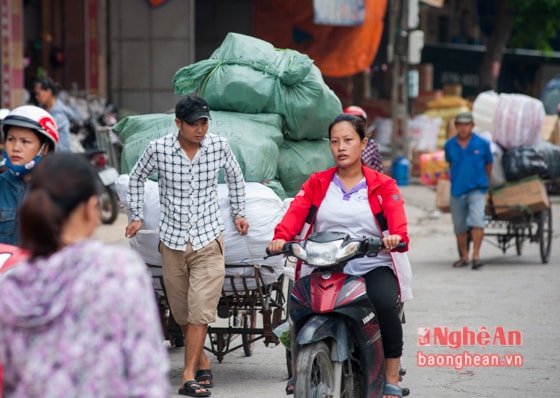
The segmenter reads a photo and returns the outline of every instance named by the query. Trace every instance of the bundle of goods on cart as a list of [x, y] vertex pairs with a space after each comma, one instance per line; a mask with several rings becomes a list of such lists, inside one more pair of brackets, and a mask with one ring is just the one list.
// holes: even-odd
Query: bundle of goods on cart
[[[280, 221], [291, 199], [282, 200], [270, 189], [259, 183], [246, 183], [246, 218], [250, 226], [247, 236], [239, 235], [232, 220], [227, 185], [218, 183], [218, 197], [221, 216], [225, 228], [223, 232], [224, 242], [225, 263], [229, 265], [235, 265], [239, 267], [226, 267], [226, 274], [235, 278], [226, 278], [223, 288], [225, 292], [231, 292], [235, 289], [239, 290], [243, 289], [242, 276], [253, 275], [255, 265], [261, 268], [260, 275], [264, 284], [270, 284], [277, 280], [284, 268], [284, 261], [280, 256], [263, 259], [266, 254], [265, 250], [273, 235], [273, 227]], [[145, 183], [144, 216], [142, 229], [151, 233], [139, 233], [134, 237], [130, 239], [130, 244], [141, 256], [147, 264], [162, 267], [162, 258], [158, 250], [159, 236], [158, 230], [160, 217], [160, 208], [159, 189], [156, 181], [149, 180]], [[131, 214], [128, 208], [127, 199], [127, 191], [129, 179], [128, 175], [124, 174], [119, 176], [116, 184], [119, 197], [130, 219]], [[255, 279], [248, 282], [255, 284]], [[255, 288], [254, 285], [247, 288]]]
[[[541, 100], [520, 94], [501, 94], [491, 91], [486, 91], [477, 96], [472, 105], [472, 110], [474, 121], [474, 132], [489, 141], [494, 160], [489, 184], [491, 193], [498, 212], [507, 213], [506, 205], [526, 206], [535, 211], [549, 206], [544, 181], [560, 178], [560, 135], [557, 116], [546, 116]], [[449, 183], [449, 169], [442, 150], [438, 149], [430, 153], [424, 154], [420, 165], [421, 170], [420, 181], [428, 185], [436, 185], [436, 206], [442, 210], [448, 211]], [[454, 133], [451, 128], [447, 130], [447, 139]]]
[[[244, 174], [245, 181], [262, 183], [269, 187], [282, 199], [295, 196], [303, 183], [313, 172], [334, 166], [328, 143], [328, 126], [335, 116], [343, 111], [340, 100], [324, 81], [320, 71], [308, 56], [291, 49], [279, 50], [266, 41], [236, 33], [228, 33], [225, 39], [209, 58], [178, 69], [173, 79], [175, 94], [182, 95], [196, 93], [209, 103], [211, 118], [209, 132], [227, 138]], [[129, 116], [113, 127], [123, 146], [121, 162], [121, 172], [127, 174], [150, 141], [176, 131], [173, 114], [161, 114]]]
[[492, 91], [488, 91], [480, 94], [473, 103], [473, 114], [476, 131], [489, 131], [493, 142], [497, 145], [493, 146], [494, 161], [491, 186], [501, 185], [507, 182], [513, 182], [529, 176], [536, 175], [543, 179], [560, 178], [560, 170], [558, 166], [560, 158], [560, 147], [556, 144], [560, 143], [557, 118], [549, 123], [550, 118], [546, 116], [543, 104], [540, 100], [521, 94], [498, 94]]

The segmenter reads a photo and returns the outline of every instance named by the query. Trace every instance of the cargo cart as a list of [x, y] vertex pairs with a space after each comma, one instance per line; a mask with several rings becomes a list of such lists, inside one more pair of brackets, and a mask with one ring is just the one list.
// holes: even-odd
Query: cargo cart
[[[242, 348], [245, 356], [252, 356], [255, 341], [264, 340], [265, 345], [280, 344], [272, 330], [287, 319], [287, 303], [286, 296], [288, 289], [289, 278], [282, 272], [272, 281], [264, 275], [272, 275], [273, 267], [266, 265], [226, 265], [226, 275], [217, 309], [218, 318], [217, 322], [208, 326], [207, 338], [204, 349], [215, 355], [220, 364], [225, 355]], [[182, 337], [177, 337], [177, 326], [172, 317], [167, 299], [161, 270], [161, 266], [146, 264], [151, 272], [165, 335], [172, 345], [180, 345]]]
[[524, 242], [539, 244], [541, 260], [543, 264], [549, 263], [553, 231], [552, 210], [544, 182], [534, 176], [515, 183], [507, 185], [496, 190], [490, 190], [486, 209], [485, 228], [484, 232], [485, 240], [505, 253], [509, 248], [515, 246], [517, 256], [522, 254]]

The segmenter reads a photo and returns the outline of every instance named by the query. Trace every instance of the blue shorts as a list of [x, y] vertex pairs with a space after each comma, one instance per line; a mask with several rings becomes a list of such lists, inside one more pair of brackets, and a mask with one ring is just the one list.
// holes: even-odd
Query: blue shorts
[[486, 193], [479, 190], [473, 190], [457, 197], [451, 196], [450, 200], [450, 204], [452, 219], [454, 226], [454, 230], [455, 234], [466, 233], [470, 227], [476, 227], [483, 228], [484, 224], [486, 199]]

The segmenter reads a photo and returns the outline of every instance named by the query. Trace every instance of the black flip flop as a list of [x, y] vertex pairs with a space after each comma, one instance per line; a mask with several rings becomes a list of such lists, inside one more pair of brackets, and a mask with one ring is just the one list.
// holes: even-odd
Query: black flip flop
[[213, 378], [211, 369], [204, 369], [202, 370], [198, 370], [195, 376], [196, 381], [204, 388], [212, 388], [213, 386]]
[[468, 262], [462, 259], [460, 259], [453, 263], [452, 267], [455, 268], [460, 268], [468, 266]]
[[290, 378], [287, 383], [285, 390], [286, 391], [286, 395], [293, 395], [294, 393], [295, 382], [294, 378]]
[[[199, 384], [198, 384], [196, 380], [189, 380], [184, 383], [183, 388], [178, 389], [178, 394], [193, 397], [207, 397], [211, 396], [211, 392], [207, 389]], [[198, 390], [205, 390], [203, 391], [197, 391]]]
[[473, 270], [477, 270], [481, 268], [484, 265], [480, 260], [476, 259], [477, 260], [472, 260], [472, 268]]

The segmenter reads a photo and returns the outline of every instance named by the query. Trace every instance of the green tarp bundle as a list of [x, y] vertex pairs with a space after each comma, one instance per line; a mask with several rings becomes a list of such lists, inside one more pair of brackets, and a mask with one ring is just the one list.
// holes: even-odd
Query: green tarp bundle
[[268, 42], [241, 34], [229, 33], [221, 44], [209, 58], [179, 69], [172, 80], [176, 94], [185, 95], [195, 92], [206, 99], [211, 109], [225, 110], [246, 113], [270, 113], [282, 115], [285, 119], [287, 128], [286, 137], [291, 140], [310, 140], [328, 137], [328, 126], [337, 114], [342, 113], [342, 107], [339, 99], [325, 83], [319, 70], [308, 56], [291, 49], [277, 50]]
[[280, 149], [277, 171], [279, 179], [288, 197], [294, 197], [300, 189], [302, 184], [307, 180], [312, 173], [335, 166], [335, 163], [330, 150], [328, 139], [322, 139], [320, 140], [303, 140], [297, 141], [285, 140]]
[[[239, 163], [246, 182], [261, 182], [271, 180], [275, 177], [278, 159], [279, 149], [284, 140], [284, 125], [282, 117], [276, 114], [243, 114], [234, 112], [212, 111], [209, 132], [227, 138], [234, 154]], [[151, 141], [177, 131], [174, 114], [150, 114], [130, 116], [118, 122], [113, 128], [123, 146], [121, 158], [121, 174], [128, 174], [145, 149]], [[223, 176], [220, 176], [220, 182], [223, 182]]]

